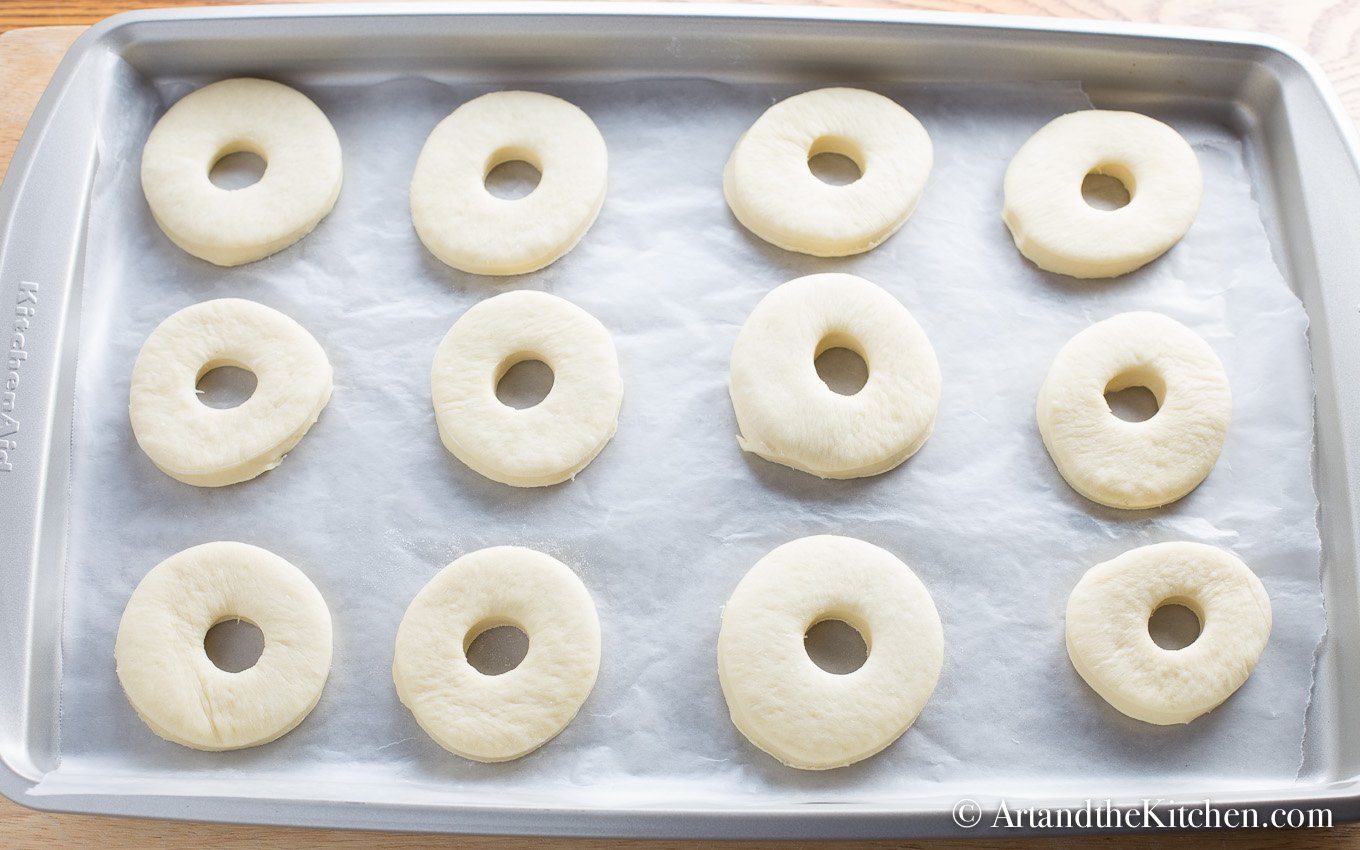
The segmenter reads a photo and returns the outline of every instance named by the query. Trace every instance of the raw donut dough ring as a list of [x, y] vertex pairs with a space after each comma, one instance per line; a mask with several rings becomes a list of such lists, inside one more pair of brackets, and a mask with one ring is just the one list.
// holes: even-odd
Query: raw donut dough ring
[[[1268, 641], [1272, 620], [1270, 601], [1260, 580], [1246, 565], [1228, 552], [1203, 544], [1178, 542], [1140, 547], [1090, 569], [1073, 589], [1066, 610], [1066, 643], [1072, 663], [1084, 680], [1114, 708], [1133, 718], [1157, 725], [1184, 724], [1215, 708], [1235, 692], [1251, 674]], [[1148, 620], [1157, 609], [1168, 604], [1184, 605], [1197, 615], [1203, 631], [1193, 643], [1179, 650], [1162, 649], [1149, 635]]]
[[[904, 224], [921, 198], [933, 161], [933, 149], [927, 131], [911, 113], [882, 95], [860, 89], [828, 88], [798, 94], [770, 107], [739, 139], [724, 170], [724, 194], [735, 217], [757, 237], [787, 250], [824, 257], [846, 256], [866, 252], [886, 240]], [[846, 186], [824, 184], [809, 168], [808, 160], [821, 153], [837, 153], [856, 162], [862, 177]]]
[[[1147, 116], [1130, 112], [1087, 110], [1060, 116], [1035, 133], [1014, 156], [1005, 174], [1003, 217], [1020, 252], [1042, 269], [1079, 278], [1106, 278], [1129, 273], [1163, 254], [1185, 235], [1197, 215], [1204, 183], [1194, 150], [1173, 128]], [[1116, 210], [1095, 209], [1084, 200], [1081, 189], [1084, 178], [1091, 173], [1113, 176], [1125, 185], [1130, 203]]]
[[[330, 614], [318, 590], [304, 574], [286, 560], [263, 549], [239, 542], [213, 542], [185, 549], [152, 568], [135, 589], [121, 618], [115, 648], [118, 678], [132, 707], [153, 732], [166, 740], [200, 750], [221, 751], [255, 746], [275, 740], [295, 728], [316, 706], [328, 676], [332, 657], [332, 628]], [[258, 626], [265, 638], [263, 653], [253, 667], [234, 673], [218, 669], [207, 655], [203, 643], [207, 631], [218, 623], [239, 618]]]
[[[518, 487], [549, 486], [572, 478], [596, 457], [616, 432], [623, 388], [614, 345], [605, 327], [587, 312], [559, 297], [536, 291], [513, 291], [477, 303], [456, 321], [437, 349], [431, 379], [433, 402], [441, 440], [450, 453], [478, 473], [492, 480]], [[496, 385], [513, 364], [534, 359], [547, 364], [555, 376], [549, 393], [539, 404], [519, 410], [504, 404], [496, 397]]]
[[[593, 224], [604, 202], [607, 185], [607, 148], [597, 126], [582, 110], [567, 101], [537, 92], [503, 91], [484, 95], [463, 104], [434, 128], [419, 156], [410, 187], [411, 216], [420, 241], [442, 262], [462, 271], [488, 275], [520, 275], [545, 267], [569, 252]], [[497, 166], [510, 161], [525, 161], [540, 171], [540, 182], [529, 195], [514, 200], [492, 196], [485, 186], [486, 176]]]
[[[917, 718], [937, 684], [943, 661], [943, 636], [940, 618], [928, 591], [907, 565], [883, 549], [855, 538], [821, 535], [791, 541], [768, 553], [744, 576], [724, 608], [718, 644], [719, 678], [735, 726], [756, 746], [788, 766], [815, 771], [845, 766], [877, 754], [898, 738]], [[807, 654], [804, 639], [809, 627], [826, 620], [840, 620], [857, 629], [869, 651], [863, 667], [842, 676], [820, 669]]]
[[[498, 762], [519, 758], [546, 743], [570, 724], [594, 686], [600, 662], [600, 629], [594, 604], [585, 586], [570, 568], [546, 554], [522, 547], [502, 546], [483, 549], [463, 556], [444, 568], [417, 594], [402, 619], [397, 636], [392, 673], [399, 697], [428, 735], [450, 752], [480, 762]], [[518, 666], [500, 675], [483, 675], [467, 661], [466, 650], [480, 633], [501, 625], [513, 625], [529, 637], [528, 652]]]
[[[845, 479], [879, 474], [898, 466], [922, 446], [933, 430], [942, 381], [931, 342], [904, 306], [884, 290], [866, 280], [848, 274], [828, 273], [797, 278], [774, 289], [761, 300], [740, 331], [731, 356], [730, 392], [740, 432], [738, 442], [743, 451], [824, 478]], [[846, 396], [832, 391], [818, 376], [814, 362], [826, 349], [844, 347], [859, 355], [868, 367], [868, 381], [857, 394]]]
[[[1231, 392], [1223, 365], [1209, 345], [1189, 328], [1162, 314], [1132, 311], [1098, 322], [1076, 335], [1059, 352], [1041, 388], [1036, 407], [1039, 430], [1056, 467], [1070, 486], [1089, 500], [1114, 508], [1143, 509], [1158, 507], [1180, 499], [1200, 484], [1213, 468], [1224, 444], [1231, 416]], [[1112, 413], [1103, 395], [1136, 386], [1146, 387], [1157, 397], [1159, 410], [1145, 422], [1126, 422]]]
[[[137, 443], [160, 470], [183, 483], [208, 487], [223, 486], [247, 480], [277, 466], [317, 420], [332, 392], [332, 369], [322, 348], [304, 328], [285, 314], [245, 299], [218, 299], [189, 306], [168, 317], [151, 333], [140, 351], [132, 372], [129, 413]], [[236, 408], [214, 409], [198, 401], [196, 382], [207, 372], [222, 366], [233, 366], [254, 372], [258, 383], [252, 395]]]
[[[343, 181], [340, 141], [324, 113], [306, 96], [287, 86], [267, 80], [242, 78], [221, 81], [201, 88], [176, 102], [155, 125], [142, 152], [141, 176], [144, 193], [156, 222], [174, 243], [192, 255], [221, 266], [234, 266], [257, 260], [284, 249], [310, 232], [333, 209]], [[213, 166], [225, 155], [248, 151], [264, 159], [267, 167], [257, 183], [235, 190], [219, 188], [208, 177]]]

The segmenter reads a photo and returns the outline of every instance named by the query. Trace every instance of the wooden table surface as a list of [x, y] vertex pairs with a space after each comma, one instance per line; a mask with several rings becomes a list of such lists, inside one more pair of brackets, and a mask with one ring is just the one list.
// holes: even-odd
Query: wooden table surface
[[[1306, 49], [1322, 64], [1354, 120], [1360, 121], [1360, 0], [919, 0], [823, 0], [823, 4], [1091, 18], [1233, 28], [1276, 34]], [[373, 847], [488, 849], [524, 846], [523, 839], [433, 836], [269, 828], [50, 814], [32, 811], [0, 797], [0, 847], [64, 848], [68, 847], [145, 848], [212, 847], [266, 848]], [[236, 0], [68, 0], [0, 0], [0, 175], [5, 169], [28, 116], [66, 48], [85, 26], [118, 11], [165, 6], [233, 5]], [[1249, 848], [1360, 848], [1359, 824], [1329, 830], [1209, 832], [1178, 835], [1147, 833], [1130, 836], [999, 841], [980, 834], [978, 842], [877, 842], [825, 845], [840, 848], [932, 847], [947, 850], [965, 847], [1008, 845], [1101, 848], [1215, 847], [1242, 850]], [[663, 846], [659, 843], [587, 839], [533, 840], [542, 850], [638, 850]], [[744, 844], [710, 846], [810, 848], [818, 844]], [[698, 843], [669, 843], [693, 849]]]

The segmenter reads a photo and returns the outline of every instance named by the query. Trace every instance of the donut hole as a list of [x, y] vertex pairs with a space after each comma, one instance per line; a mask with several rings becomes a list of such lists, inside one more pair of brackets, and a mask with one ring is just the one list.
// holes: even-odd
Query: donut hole
[[209, 407], [217, 409], [227, 409], [237, 407], [246, 402], [254, 393], [257, 387], [257, 376], [239, 363], [210, 363], [203, 368], [196, 382], [195, 391], [200, 402]]
[[516, 355], [502, 365], [496, 383], [496, 394], [501, 403], [516, 409], [526, 409], [536, 406], [547, 397], [555, 383], [555, 375], [552, 369], [544, 362], [531, 355]]
[[1162, 602], [1150, 615], [1148, 621], [1149, 635], [1156, 645], [1163, 649], [1173, 651], [1183, 649], [1194, 643], [1202, 632], [1202, 618], [1193, 602], [1184, 598], [1174, 598]]
[[843, 620], [828, 617], [815, 623], [804, 633], [804, 648], [812, 662], [826, 672], [838, 675], [853, 673], [864, 665], [868, 656], [868, 645], [860, 631]]
[[230, 673], [237, 673], [251, 668], [258, 662], [264, 651], [265, 641], [263, 633], [254, 623], [235, 617], [231, 617], [219, 621], [208, 630], [204, 637], [204, 649], [207, 656], [217, 668]]
[[1111, 414], [1122, 420], [1135, 423], [1147, 421], [1158, 413], [1165, 397], [1165, 383], [1158, 375], [1148, 370], [1132, 370], [1118, 376], [1107, 384], [1103, 395]]
[[219, 188], [230, 191], [239, 190], [258, 183], [262, 178], [267, 168], [267, 162], [260, 154], [249, 150], [229, 150], [218, 157], [209, 168], [209, 180]]
[[1103, 164], [1093, 169], [1084, 177], [1081, 187], [1082, 197], [1089, 207], [1102, 211], [1113, 211], [1127, 206], [1132, 198], [1134, 182], [1131, 173], [1128, 169], [1116, 164]]
[[849, 185], [859, 180], [863, 175], [863, 155], [859, 147], [850, 140], [842, 137], [824, 136], [814, 141], [808, 152], [808, 167], [812, 174], [825, 184], [836, 186]]
[[502, 675], [518, 667], [527, 655], [530, 640], [525, 632], [512, 624], [502, 623], [492, 623], [478, 626], [469, 631], [464, 641], [464, 653], [470, 665], [483, 675], [492, 676]]
[[1105, 400], [1111, 411], [1116, 417], [1129, 422], [1142, 422], [1152, 418], [1157, 413], [1159, 408], [1156, 397], [1149, 388], [1139, 386], [1105, 393]]
[[851, 184], [862, 178], [862, 172], [858, 165], [849, 157], [843, 154], [828, 151], [811, 156], [808, 161], [809, 170], [822, 182], [834, 186], [842, 186]]
[[484, 186], [490, 195], [505, 200], [517, 200], [526, 197], [534, 192], [542, 178], [541, 169], [534, 164], [529, 152], [518, 149], [511, 148], [499, 151], [490, 158], [484, 177]]
[[869, 376], [869, 369], [860, 347], [854, 339], [843, 333], [834, 333], [826, 336], [818, 345], [814, 354], [814, 367], [818, 376], [830, 390], [840, 395], [851, 396], [861, 391], [867, 383]]

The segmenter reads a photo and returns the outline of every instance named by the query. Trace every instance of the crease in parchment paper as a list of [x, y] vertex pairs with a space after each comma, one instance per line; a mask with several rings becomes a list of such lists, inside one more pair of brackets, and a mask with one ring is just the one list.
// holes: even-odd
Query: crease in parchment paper
[[[610, 149], [610, 188], [600, 219], [568, 257], [537, 273], [499, 281], [453, 272], [425, 252], [410, 226], [406, 187], [424, 136], [453, 107], [492, 88], [405, 77], [363, 82], [285, 79], [313, 97], [334, 123], [344, 148], [345, 184], [334, 212], [301, 242], [271, 258], [235, 269], [216, 269], [177, 250], [152, 222], [137, 181], [141, 145], [159, 112], [203, 80], [145, 80], [122, 68], [118, 104], [99, 115], [102, 159], [92, 202], [81, 333], [64, 637], [62, 761], [34, 793], [175, 794], [527, 807], [769, 807], [821, 801], [889, 810], [970, 796], [1114, 796], [1280, 788], [1294, 782], [1317, 642], [1324, 629], [1312, 474], [1312, 386], [1304, 312], [1271, 258], [1240, 140], [1228, 127], [1168, 115], [1195, 148], [1205, 172], [1205, 201], [1191, 233], [1165, 257], [1119, 280], [1079, 281], [1042, 273], [1018, 255], [1000, 218], [1001, 177], [1014, 150], [1052, 117], [1090, 105], [1077, 84], [874, 84], [921, 119], [935, 143], [935, 166], [922, 202], [905, 228], [871, 253], [832, 261], [790, 254], [753, 238], [730, 216], [721, 193], [721, 171], [733, 142], [768, 105], [800, 88], [694, 79], [521, 83], [572, 100], [595, 119]], [[781, 767], [733, 729], [717, 683], [715, 645], [721, 607], [744, 572], [775, 545], [816, 532], [853, 535], [885, 547], [909, 563], [932, 593], [944, 623], [946, 654], [940, 685], [913, 728], [878, 756], [843, 770], [809, 774]], [[326, 690], [312, 715], [283, 739], [253, 750], [204, 754], [159, 740], [139, 721], [119, 690], [111, 649], [129, 593], [152, 565], [188, 546], [214, 539], [241, 539], [283, 555], [315, 581], [334, 615], [336, 660]], [[442, 751], [398, 703], [389, 674], [395, 630], [414, 593], [453, 557], [495, 543], [535, 546], [567, 562], [589, 587], [601, 616], [603, 653], [598, 685], [575, 720], [556, 740], [517, 762], [481, 766]], [[726, 384], [728, 355], [739, 326], [765, 292], [793, 277], [819, 271], [854, 272], [883, 286], [910, 309], [937, 349], [944, 386], [935, 433], [915, 457], [885, 476], [826, 482], [740, 453]], [[1234, 418], [1222, 457], [1204, 485], [1172, 507], [1137, 513], [1101, 508], [1077, 496], [1056, 473], [1034, 425], [1034, 396], [1057, 349], [1090, 322], [1136, 308], [1160, 310], [1198, 331], [1224, 360], [1234, 392]], [[451, 323], [475, 301], [516, 287], [551, 291], [592, 312], [613, 334], [626, 387], [618, 435], [572, 483], [520, 491], [481, 479], [442, 449], [427, 389], [432, 353]], [[335, 394], [314, 428], [275, 471], [234, 487], [198, 490], [161, 475], [135, 446], [126, 417], [129, 372], [142, 341], [161, 319], [190, 303], [227, 296], [255, 299], [297, 318], [324, 346], [335, 369]], [[1259, 574], [1273, 600], [1275, 631], [1254, 675], [1225, 705], [1185, 727], [1153, 727], [1117, 714], [1080, 680], [1065, 655], [1062, 615], [1069, 590], [1087, 568], [1133, 547], [1178, 538], [1230, 548]]]
[[[1323, 662], [1330, 630], [1330, 613], [1327, 609], [1327, 599], [1325, 594], [1320, 594], [1319, 605], [1322, 611], [1322, 632], [1318, 637], [1311, 660], [1308, 694], [1304, 709], [1304, 727], [1299, 746], [1299, 757], [1295, 772], [1295, 782], [1301, 782], [1309, 766], [1310, 754], [1308, 742], [1314, 716], [1316, 691], [1318, 684], [1317, 676], [1319, 667]], [[1324, 567], [1319, 556], [1318, 573], [1318, 580], [1320, 588], [1325, 579]], [[1314, 523], [1320, 523], [1320, 505], [1314, 516]]]

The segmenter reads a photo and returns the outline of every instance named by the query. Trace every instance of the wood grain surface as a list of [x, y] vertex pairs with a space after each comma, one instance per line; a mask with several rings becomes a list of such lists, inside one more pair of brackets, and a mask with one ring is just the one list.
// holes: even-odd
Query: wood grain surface
[[[1360, 0], [1015, 0], [801, 0], [810, 4], [1001, 13], [1195, 25], [1250, 30], [1280, 36], [1308, 50], [1324, 67], [1353, 119], [1360, 120]], [[270, 828], [51, 814], [29, 810], [0, 797], [0, 848], [104, 847], [112, 850], [199, 847], [222, 848], [455, 848], [459, 850], [510, 850], [530, 843], [522, 839], [434, 836]], [[160, 0], [71, 0], [67, 2], [0, 0], [0, 175], [4, 171], [28, 117], [61, 56], [83, 27], [118, 11], [167, 6], [234, 5], [233, 0]], [[814, 847], [857, 848], [937, 848], [943, 850], [983, 846], [1094, 848], [1222, 848], [1238, 850], [1249, 848], [1330, 848], [1360, 850], [1360, 824], [1327, 830], [1210, 832], [1175, 835], [1149, 833], [1121, 836], [997, 841], [995, 833], [978, 836], [978, 842], [750, 843], [704, 845], [692, 842], [669, 842], [670, 847], [782, 848], [804, 850]], [[542, 850], [638, 850], [663, 846], [652, 842], [578, 839], [533, 839], [532, 844]]]

